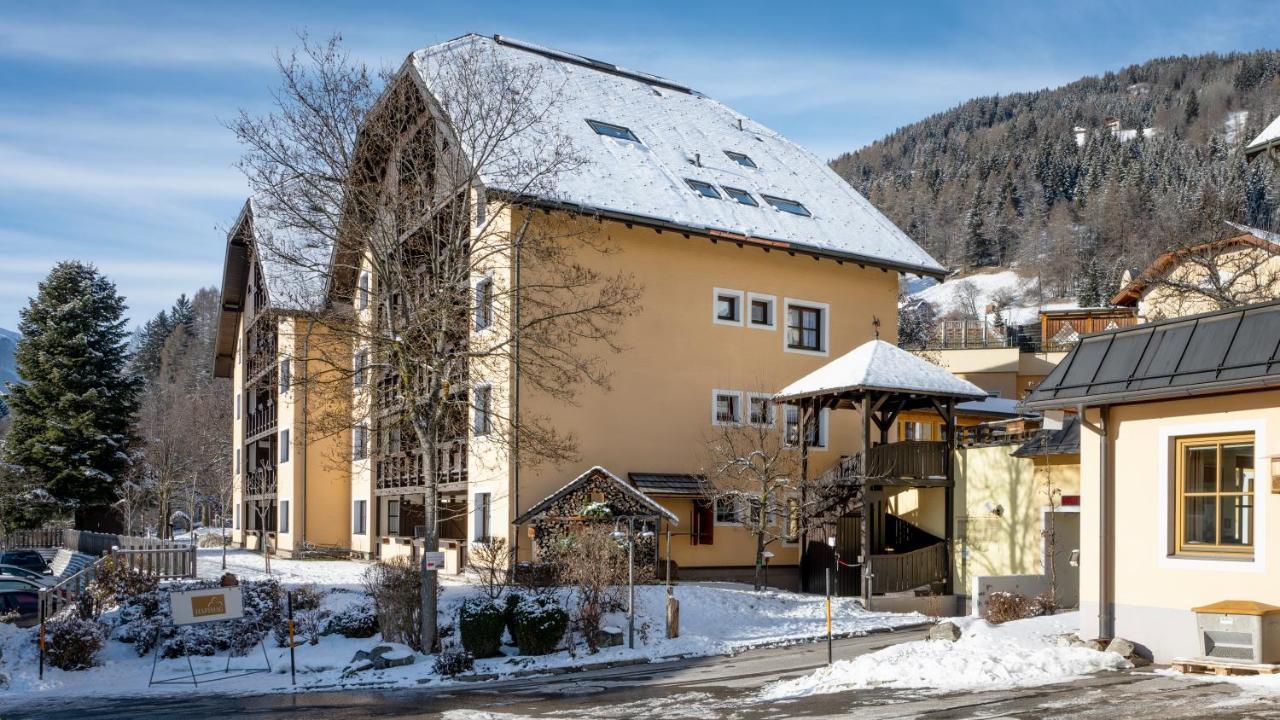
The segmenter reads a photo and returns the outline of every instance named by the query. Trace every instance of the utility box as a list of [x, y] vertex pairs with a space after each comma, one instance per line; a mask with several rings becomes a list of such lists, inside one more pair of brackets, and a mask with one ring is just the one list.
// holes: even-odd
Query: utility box
[[1280, 663], [1280, 607], [1253, 601], [1230, 600], [1194, 608], [1197, 618], [1197, 628], [1202, 656], [1207, 659], [1253, 663]]

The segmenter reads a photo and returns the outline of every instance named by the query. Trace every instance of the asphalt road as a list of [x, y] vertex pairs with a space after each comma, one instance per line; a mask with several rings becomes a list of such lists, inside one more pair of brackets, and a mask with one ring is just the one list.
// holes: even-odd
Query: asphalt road
[[[311, 720], [345, 720], [357, 718], [443, 718], [447, 720], [521, 720], [525, 718], [589, 718], [596, 720], [665, 718], [698, 720], [853, 717], [874, 720], [894, 718], [1138, 718], [1280, 718], [1280, 693], [1245, 692], [1230, 684], [1143, 672], [1109, 673], [1073, 683], [1016, 690], [953, 694], [882, 690], [858, 691], [771, 702], [759, 700], [759, 689], [768, 682], [810, 671], [826, 662], [826, 645], [820, 643], [752, 651], [730, 658], [706, 658], [515, 681], [494, 681], [452, 690], [349, 691], [257, 696], [189, 695], [167, 698], [116, 699], [0, 710], [3, 720], [40, 719], [112, 720], [142, 718], [307, 718]], [[922, 636], [922, 631], [907, 631], [836, 641], [836, 658], [851, 657]]]

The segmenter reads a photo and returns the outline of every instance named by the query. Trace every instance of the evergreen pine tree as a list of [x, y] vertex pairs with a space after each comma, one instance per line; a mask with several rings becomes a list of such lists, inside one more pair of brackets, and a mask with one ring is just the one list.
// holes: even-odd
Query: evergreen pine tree
[[123, 316], [125, 305], [112, 283], [90, 265], [69, 261], [57, 264], [20, 315], [20, 337], [15, 357], [18, 370], [26, 383], [13, 386], [8, 400], [15, 416], [4, 446], [4, 459], [17, 468], [19, 491], [0, 497], [0, 515], [6, 527], [29, 527], [41, 524], [56, 514], [74, 513], [77, 528], [111, 530], [117, 526], [110, 506], [129, 463], [128, 454], [133, 441], [131, 428], [138, 401], [139, 381], [126, 373], [128, 358]]
[[1186, 124], [1190, 125], [1199, 115], [1199, 104], [1197, 92], [1193, 88], [1189, 94], [1185, 105], [1184, 120]]
[[136, 332], [137, 346], [132, 363], [132, 369], [136, 374], [149, 381], [154, 379], [159, 373], [163, 348], [174, 327], [168, 311], [162, 310], [155, 316], [146, 322], [144, 326]]

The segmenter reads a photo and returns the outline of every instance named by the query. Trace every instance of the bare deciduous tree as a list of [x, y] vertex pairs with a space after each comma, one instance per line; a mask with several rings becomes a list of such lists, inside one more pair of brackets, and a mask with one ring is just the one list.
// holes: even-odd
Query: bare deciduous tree
[[[373, 440], [372, 453], [382, 469], [410, 478], [407, 492], [421, 489], [424, 499], [423, 551], [438, 550], [440, 484], [459, 479], [458, 452], [466, 456], [468, 439], [484, 444], [486, 457], [527, 467], [541, 461], [573, 460], [576, 444], [544, 420], [516, 407], [518, 393], [505, 382], [515, 372], [521, 389], [571, 403], [582, 384], [607, 384], [606, 355], [618, 351], [616, 328], [633, 311], [640, 291], [628, 275], [601, 271], [583, 253], [614, 253], [587, 218], [535, 213], [536, 199], [552, 196], [561, 178], [583, 166], [567, 138], [547, 123], [558, 94], [539, 66], [506, 63], [483, 44], [453, 44], [428, 55], [412, 56], [400, 70], [379, 81], [342, 51], [338, 38], [318, 45], [303, 37], [303, 52], [279, 59], [282, 82], [272, 114], [259, 118], [244, 114], [230, 126], [247, 149], [241, 164], [258, 198], [257, 210], [279, 233], [258, 250], [297, 271], [299, 294], [313, 291], [316, 277], [331, 290], [328, 303], [309, 314], [310, 326], [350, 342], [355, 361], [301, 377], [335, 399], [320, 406], [345, 409], [315, 421], [317, 433], [358, 427]], [[428, 650], [436, 645], [436, 576], [423, 565], [421, 645]]]
[[[752, 408], [746, 424], [721, 424], [705, 444], [708, 455], [704, 471], [714, 500], [718, 506], [728, 505], [737, 523], [751, 535], [755, 544], [755, 589], [763, 588], [762, 574], [768, 547], [777, 541], [796, 541], [810, 500], [805, 481], [800, 475], [799, 448], [778, 430], [770, 403], [762, 408]], [[754, 417], [761, 412], [768, 414], [763, 417]]]
[[1147, 320], [1154, 320], [1234, 307], [1274, 299], [1280, 295], [1280, 246], [1267, 239], [1244, 236], [1239, 238], [1182, 246], [1170, 250], [1160, 271], [1142, 275], [1140, 280], [1145, 286], [1145, 300], [1151, 308]]

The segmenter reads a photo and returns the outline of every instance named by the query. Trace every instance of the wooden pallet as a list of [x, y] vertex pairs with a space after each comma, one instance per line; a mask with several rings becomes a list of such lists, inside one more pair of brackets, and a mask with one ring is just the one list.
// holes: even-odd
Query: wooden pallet
[[1210, 674], [1222, 676], [1236, 676], [1280, 674], [1280, 664], [1249, 663], [1213, 660], [1202, 658], [1196, 659], [1180, 659], [1173, 661], [1171, 665], [1175, 671], [1187, 674]]

